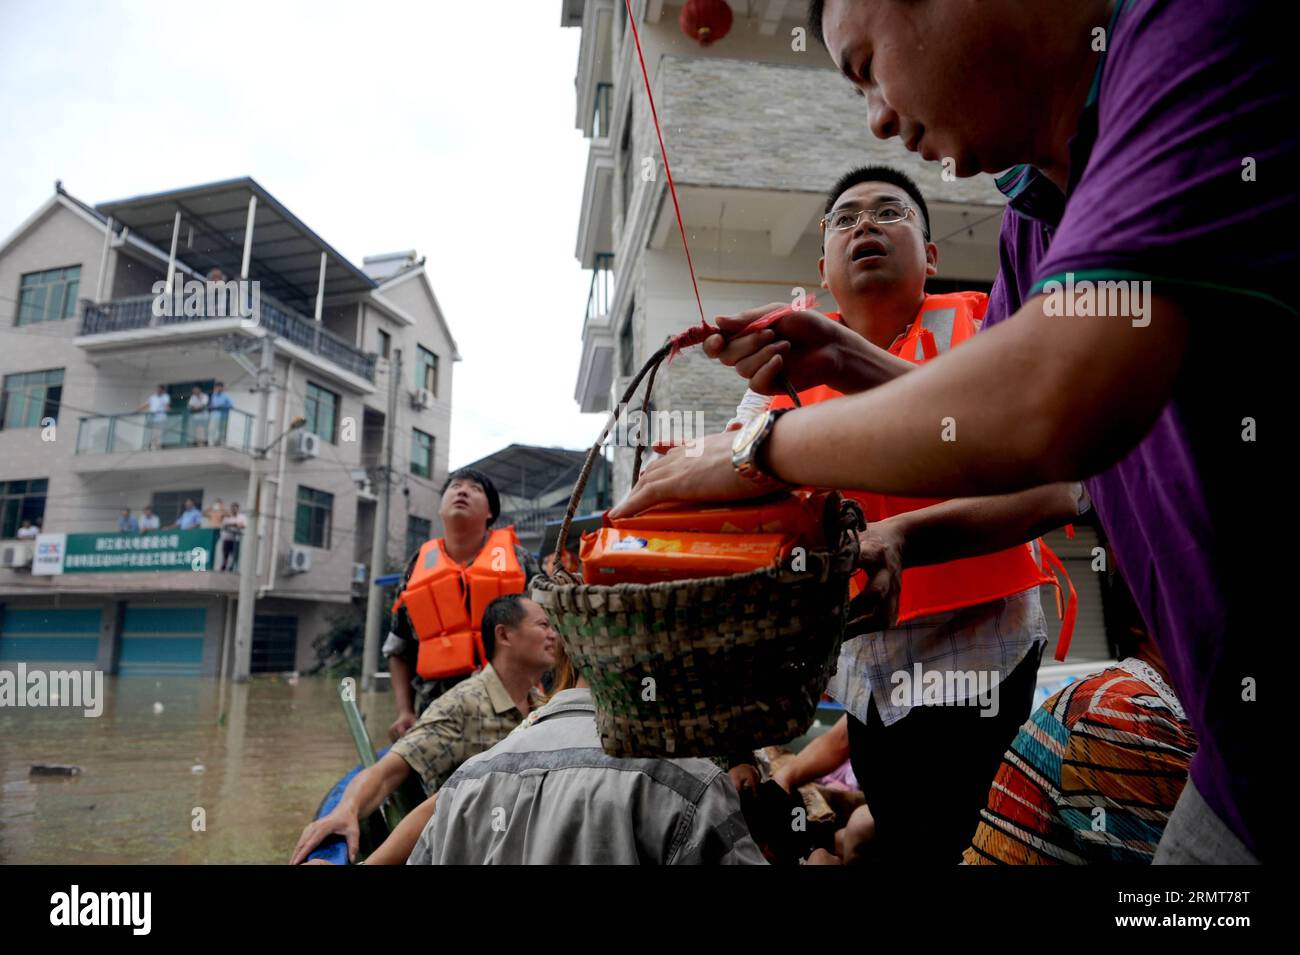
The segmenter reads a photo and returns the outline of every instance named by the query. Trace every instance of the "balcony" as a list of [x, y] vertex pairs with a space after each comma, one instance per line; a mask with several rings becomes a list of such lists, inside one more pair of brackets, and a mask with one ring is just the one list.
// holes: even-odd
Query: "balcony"
[[[246, 323], [248, 328], [261, 327], [288, 343], [296, 346], [372, 384], [375, 380], [375, 356], [367, 354], [325, 328], [319, 323], [303, 316], [262, 292], [260, 296], [260, 314]], [[208, 322], [220, 324], [213, 332], [229, 327], [244, 327], [243, 320], [231, 317], [168, 315], [156, 316], [153, 309], [154, 295], [118, 299], [102, 303], [84, 302], [80, 336], [90, 336], [162, 328], [166, 326], [197, 325]]]
[[614, 351], [614, 334], [611, 313], [614, 292], [613, 255], [606, 253], [596, 255], [596, 266], [593, 272], [583, 325], [583, 348], [575, 394], [575, 399], [583, 413], [608, 410]]
[[175, 474], [221, 471], [247, 471], [255, 444], [253, 415], [233, 408], [223, 416], [215, 412], [192, 414], [187, 410], [160, 415], [143, 412], [84, 417], [80, 419], [72, 467], [77, 472], [129, 471], [148, 471], [162, 467]]

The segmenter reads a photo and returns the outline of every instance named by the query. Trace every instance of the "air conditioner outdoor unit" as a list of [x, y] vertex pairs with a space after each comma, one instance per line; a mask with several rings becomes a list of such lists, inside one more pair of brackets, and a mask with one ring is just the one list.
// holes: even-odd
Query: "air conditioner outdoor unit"
[[317, 434], [307, 431], [297, 431], [295, 436], [293, 447], [293, 453], [296, 460], [302, 460], [319, 457], [320, 452], [320, 438]]
[[368, 577], [368, 569], [366, 564], [362, 563], [355, 563], [352, 565], [353, 569], [352, 583], [357, 584], [366, 584]]
[[0, 548], [0, 567], [9, 568], [17, 568], [30, 566], [32, 559], [32, 549], [30, 545], [23, 543], [9, 543]]
[[431, 408], [435, 398], [430, 390], [423, 388], [419, 388], [411, 393], [411, 399], [412, 407], [416, 409], [423, 410]]
[[359, 484], [358, 491], [358, 497], [365, 500], [374, 501], [376, 498], [373, 490], [372, 483], [368, 478]]
[[286, 559], [287, 572], [291, 574], [303, 573], [309, 571], [312, 566], [312, 554], [310, 548], [295, 546], [290, 548]]

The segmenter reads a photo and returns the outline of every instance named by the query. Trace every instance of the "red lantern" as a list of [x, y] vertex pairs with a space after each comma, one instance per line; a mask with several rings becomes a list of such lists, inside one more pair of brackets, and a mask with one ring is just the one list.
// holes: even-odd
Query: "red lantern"
[[706, 47], [723, 38], [730, 30], [733, 20], [732, 10], [725, 0], [688, 0], [682, 10], [679, 20], [680, 26], [685, 34]]

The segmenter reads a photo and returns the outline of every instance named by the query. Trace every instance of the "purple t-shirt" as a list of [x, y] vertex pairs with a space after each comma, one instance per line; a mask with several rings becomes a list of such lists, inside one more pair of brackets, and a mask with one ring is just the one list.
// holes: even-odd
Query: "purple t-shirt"
[[[1206, 802], [1258, 858], [1266, 849], [1263, 779], [1278, 753], [1265, 751], [1266, 722], [1249, 689], [1294, 630], [1283, 596], [1264, 584], [1269, 537], [1285, 531], [1290, 506], [1262, 462], [1261, 443], [1286, 427], [1270, 392], [1284, 379], [1281, 362], [1294, 356], [1300, 248], [1293, 228], [1300, 210], [1293, 176], [1300, 163], [1300, 100], [1272, 7], [1238, 0], [1129, 0], [1116, 11], [1096, 86], [1072, 143], [1067, 197], [1030, 167], [1018, 167], [998, 181], [1011, 200], [1002, 225], [1001, 272], [990, 295], [985, 328], [1007, 318], [1052, 279], [1150, 279], [1152, 295], [1177, 301], [1189, 322], [1188, 347], [1169, 402], [1145, 438], [1117, 464], [1085, 481], [1117, 562], [1161, 651], [1200, 742], [1190, 773]], [[1262, 430], [1260, 443], [1245, 439], [1250, 422]]]

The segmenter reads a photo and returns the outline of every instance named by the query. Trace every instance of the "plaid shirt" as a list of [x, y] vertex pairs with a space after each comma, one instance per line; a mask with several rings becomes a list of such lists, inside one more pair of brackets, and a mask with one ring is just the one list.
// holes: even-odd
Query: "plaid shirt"
[[[391, 751], [401, 756], [420, 777], [426, 793], [431, 795], [468, 759], [491, 748], [522, 722], [524, 717], [490, 664], [437, 698], [424, 712], [408, 732], [392, 746]], [[536, 690], [530, 690], [530, 708], [540, 705], [541, 699]]]
[[[913, 706], [911, 697], [898, 706], [890, 697], [897, 684], [893, 674], [904, 673], [911, 677], [918, 662], [923, 671], [989, 671], [989, 689], [998, 684], [1038, 645], [1047, 641], [1045, 619], [1036, 587], [1006, 598], [942, 614], [919, 618], [893, 628], [848, 639], [842, 646], [836, 674], [832, 678], [826, 692], [844, 705], [847, 712], [866, 724], [872, 698], [886, 727], [904, 718]], [[964, 681], [944, 681], [944, 704], [966, 698]]]

